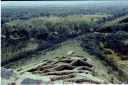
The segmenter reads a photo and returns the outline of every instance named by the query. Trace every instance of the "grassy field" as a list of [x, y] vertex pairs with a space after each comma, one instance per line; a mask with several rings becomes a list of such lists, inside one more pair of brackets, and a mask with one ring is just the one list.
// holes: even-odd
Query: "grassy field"
[[9, 26], [13, 28], [15, 25], [15, 27], [30, 28], [28, 27], [32, 26], [36, 27], [43, 24], [51, 23], [52, 25], [61, 24], [66, 24], [64, 25], [73, 24], [88, 23], [92, 23], [93, 22], [94, 23], [98, 20], [104, 18], [102, 17], [107, 17], [111, 15], [107, 15], [105, 14], [103, 15], [71, 15], [62, 17], [52, 16], [46, 17], [48, 16], [42, 17], [38, 17], [32, 18], [28, 20], [17, 20], [11, 21], [6, 23], [8, 27]]
[[128, 18], [128, 15], [124, 15], [126, 16], [122, 16], [111, 21], [107, 22], [102, 26], [107, 27], [109, 27], [114, 26], [114, 25], [119, 23], [119, 21], [123, 20], [127, 18]]

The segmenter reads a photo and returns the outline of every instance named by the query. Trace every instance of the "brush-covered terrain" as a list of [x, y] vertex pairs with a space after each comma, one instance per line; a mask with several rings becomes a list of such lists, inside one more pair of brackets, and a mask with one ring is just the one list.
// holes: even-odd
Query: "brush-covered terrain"
[[1, 63], [2, 67], [1, 70], [2, 84], [9, 84], [13, 85], [18, 84], [74, 84], [72, 83], [79, 84], [83, 83], [85, 84], [89, 83], [98, 84], [111, 84], [109, 83], [117, 84], [128, 83], [128, 22], [128, 15], [127, 4], [119, 1], [115, 1], [110, 4], [111, 1], [105, 2], [97, 2], [90, 2], [84, 3], [81, 1], [77, 3], [69, 2], [73, 4], [66, 4], [66, 2], [62, 5], [58, 4], [54, 5], [45, 5], [35, 6], [34, 4], [30, 6], [2, 6], [1, 29], [2, 33], [1, 34]]

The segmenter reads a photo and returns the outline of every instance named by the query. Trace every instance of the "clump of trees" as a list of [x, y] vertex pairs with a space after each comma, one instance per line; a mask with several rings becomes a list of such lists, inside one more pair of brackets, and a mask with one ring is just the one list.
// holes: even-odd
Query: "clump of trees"
[[81, 45], [83, 48], [85, 50], [90, 53], [90, 54], [95, 55], [101, 58], [101, 59], [105, 57], [102, 56], [104, 56], [103, 51], [102, 53], [101, 49], [98, 38], [97, 34], [91, 33], [87, 34], [85, 34], [85, 37], [84, 35], [82, 39], [83, 43]]
[[[79, 34], [87, 32], [93, 32], [98, 25], [90, 19], [93, 19], [90, 17], [88, 17], [84, 15], [72, 15], [74, 16], [59, 17], [53, 16], [37, 18], [31, 19], [27, 21], [25, 20], [15, 20], [11, 22], [9, 22], [5, 24], [4, 25], [2, 29], [2, 34], [7, 37], [5, 38], [10, 38], [10, 35], [15, 36], [16, 38], [16, 36], [23, 39], [24, 36], [24, 39], [33, 38], [37, 40], [43, 39], [41, 40], [47, 40], [49, 38], [49, 34], [51, 36], [55, 35], [54, 34], [59, 36], [66, 35]], [[101, 18], [100, 16], [98, 17], [97, 15], [97, 18]]]
[[83, 43], [80, 45], [82, 46], [84, 50], [88, 51], [89, 53], [94, 55], [99, 56], [102, 58], [105, 56], [105, 53], [108, 54], [108, 53], [111, 54], [110, 52], [105, 50], [105, 52], [104, 54], [102, 50], [103, 50], [103, 49], [100, 44], [100, 42], [105, 43], [104, 46], [104, 48], [112, 49], [114, 51], [120, 54], [121, 54], [120, 58], [124, 60], [126, 59], [127, 61], [128, 57], [127, 59], [128, 51], [128, 33], [123, 31], [119, 31], [115, 33], [105, 34], [98, 33], [98, 34], [91, 33], [87, 34], [84, 35], [82, 41], [83, 39]]
[[104, 32], [110, 33], [114, 32], [113, 33], [120, 31], [123, 31], [128, 32], [128, 28], [127, 30], [128, 26], [128, 23], [118, 23], [116, 24], [115, 25], [106, 27], [98, 28], [97, 31], [102, 32], [106, 33]]
[[119, 31], [118, 32], [111, 34], [105, 37], [105, 40], [107, 43], [105, 47], [111, 48], [112, 49], [117, 52], [125, 55], [128, 54], [128, 42], [127, 44], [128, 37], [128, 33], [127, 32]]
[[128, 23], [120, 23], [122, 24], [118, 24], [113, 26], [114, 32], [121, 31], [123, 31], [128, 32], [128, 28], [127, 30], [128, 26]]

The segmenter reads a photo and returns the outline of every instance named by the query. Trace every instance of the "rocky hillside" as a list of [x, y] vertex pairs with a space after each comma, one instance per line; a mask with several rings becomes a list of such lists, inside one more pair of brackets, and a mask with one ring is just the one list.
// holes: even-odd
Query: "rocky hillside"
[[[45, 81], [51, 84], [52, 83], [91, 83], [95, 84], [104, 83], [120, 83], [116, 76], [115, 76], [108, 70], [109, 66], [105, 66], [96, 56], [88, 54], [87, 51], [82, 50], [81, 44], [82, 44], [80, 36], [79, 37], [65, 41], [57, 45], [59, 46], [56, 49], [52, 50], [45, 51], [45, 53], [44, 55], [44, 51], [39, 52], [35, 57], [24, 58], [24, 59], [13, 62], [6, 65], [3, 67], [9, 68], [13, 68], [16, 72], [17, 70], [17, 74], [20, 75], [16, 80], [14, 78], [15, 83], [29, 83], [33, 82], [35, 85], [36, 80], [43, 81]], [[6, 78], [2, 78], [3, 83], [7, 82], [6, 81]], [[28, 82], [29, 81], [31, 82]]]
[[85, 83], [96, 84], [103, 84], [110, 83], [107, 80], [103, 79], [96, 75], [95, 71], [95, 67], [87, 62], [87, 58], [73, 57], [64, 57], [60, 58], [56, 57], [57, 58], [46, 60], [44, 60], [43, 64], [31, 69], [31, 68], [27, 70], [29, 71], [22, 74], [19, 74], [19, 72], [14, 72], [13, 70], [9, 69], [1, 68], [2, 70], [2, 83], [5, 84], [5, 83], [8, 84], [55, 84], [59, 83], [63, 84], [76, 83], [82, 83], [87, 84]]

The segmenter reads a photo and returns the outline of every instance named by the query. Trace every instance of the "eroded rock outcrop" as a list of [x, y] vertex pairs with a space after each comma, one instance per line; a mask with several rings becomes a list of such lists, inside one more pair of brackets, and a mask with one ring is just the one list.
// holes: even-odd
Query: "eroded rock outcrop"
[[[102, 84], [109, 83], [109, 82], [105, 80], [98, 77], [99, 76], [94, 75], [95, 73], [95, 67], [89, 63], [87, 63], [88, 60], [84, 58], [76, 57], [60, 57], [62, 58], [58, 58], [50, 59], [42, 61], [43, 63], [43, 64], [36, 67], [37, 68], [29, 69], [28, 72], [25, 72], [16, 77], [14, 75], [13, 78], [15, 79], [11, 80], [9, 78], [14, 74], [13, 71], [14, 70], [8, 70], [4, 68], [2, 68], [2, 77], [9, 81], [10, 82], [2, 82], [2, 84], [20, 84], [32, 84], [37, 85], [42, 84], [46, 85], [44, 84], [71, 84], [76, 83], [74, 84], [80, 83], [80, 84], [82, 83], [87, 84], [85, 83], [94, 84]], [[3, 78], [2, 81], [4, 81]], [[16, 74], [17, 76], [17, 73]]]

